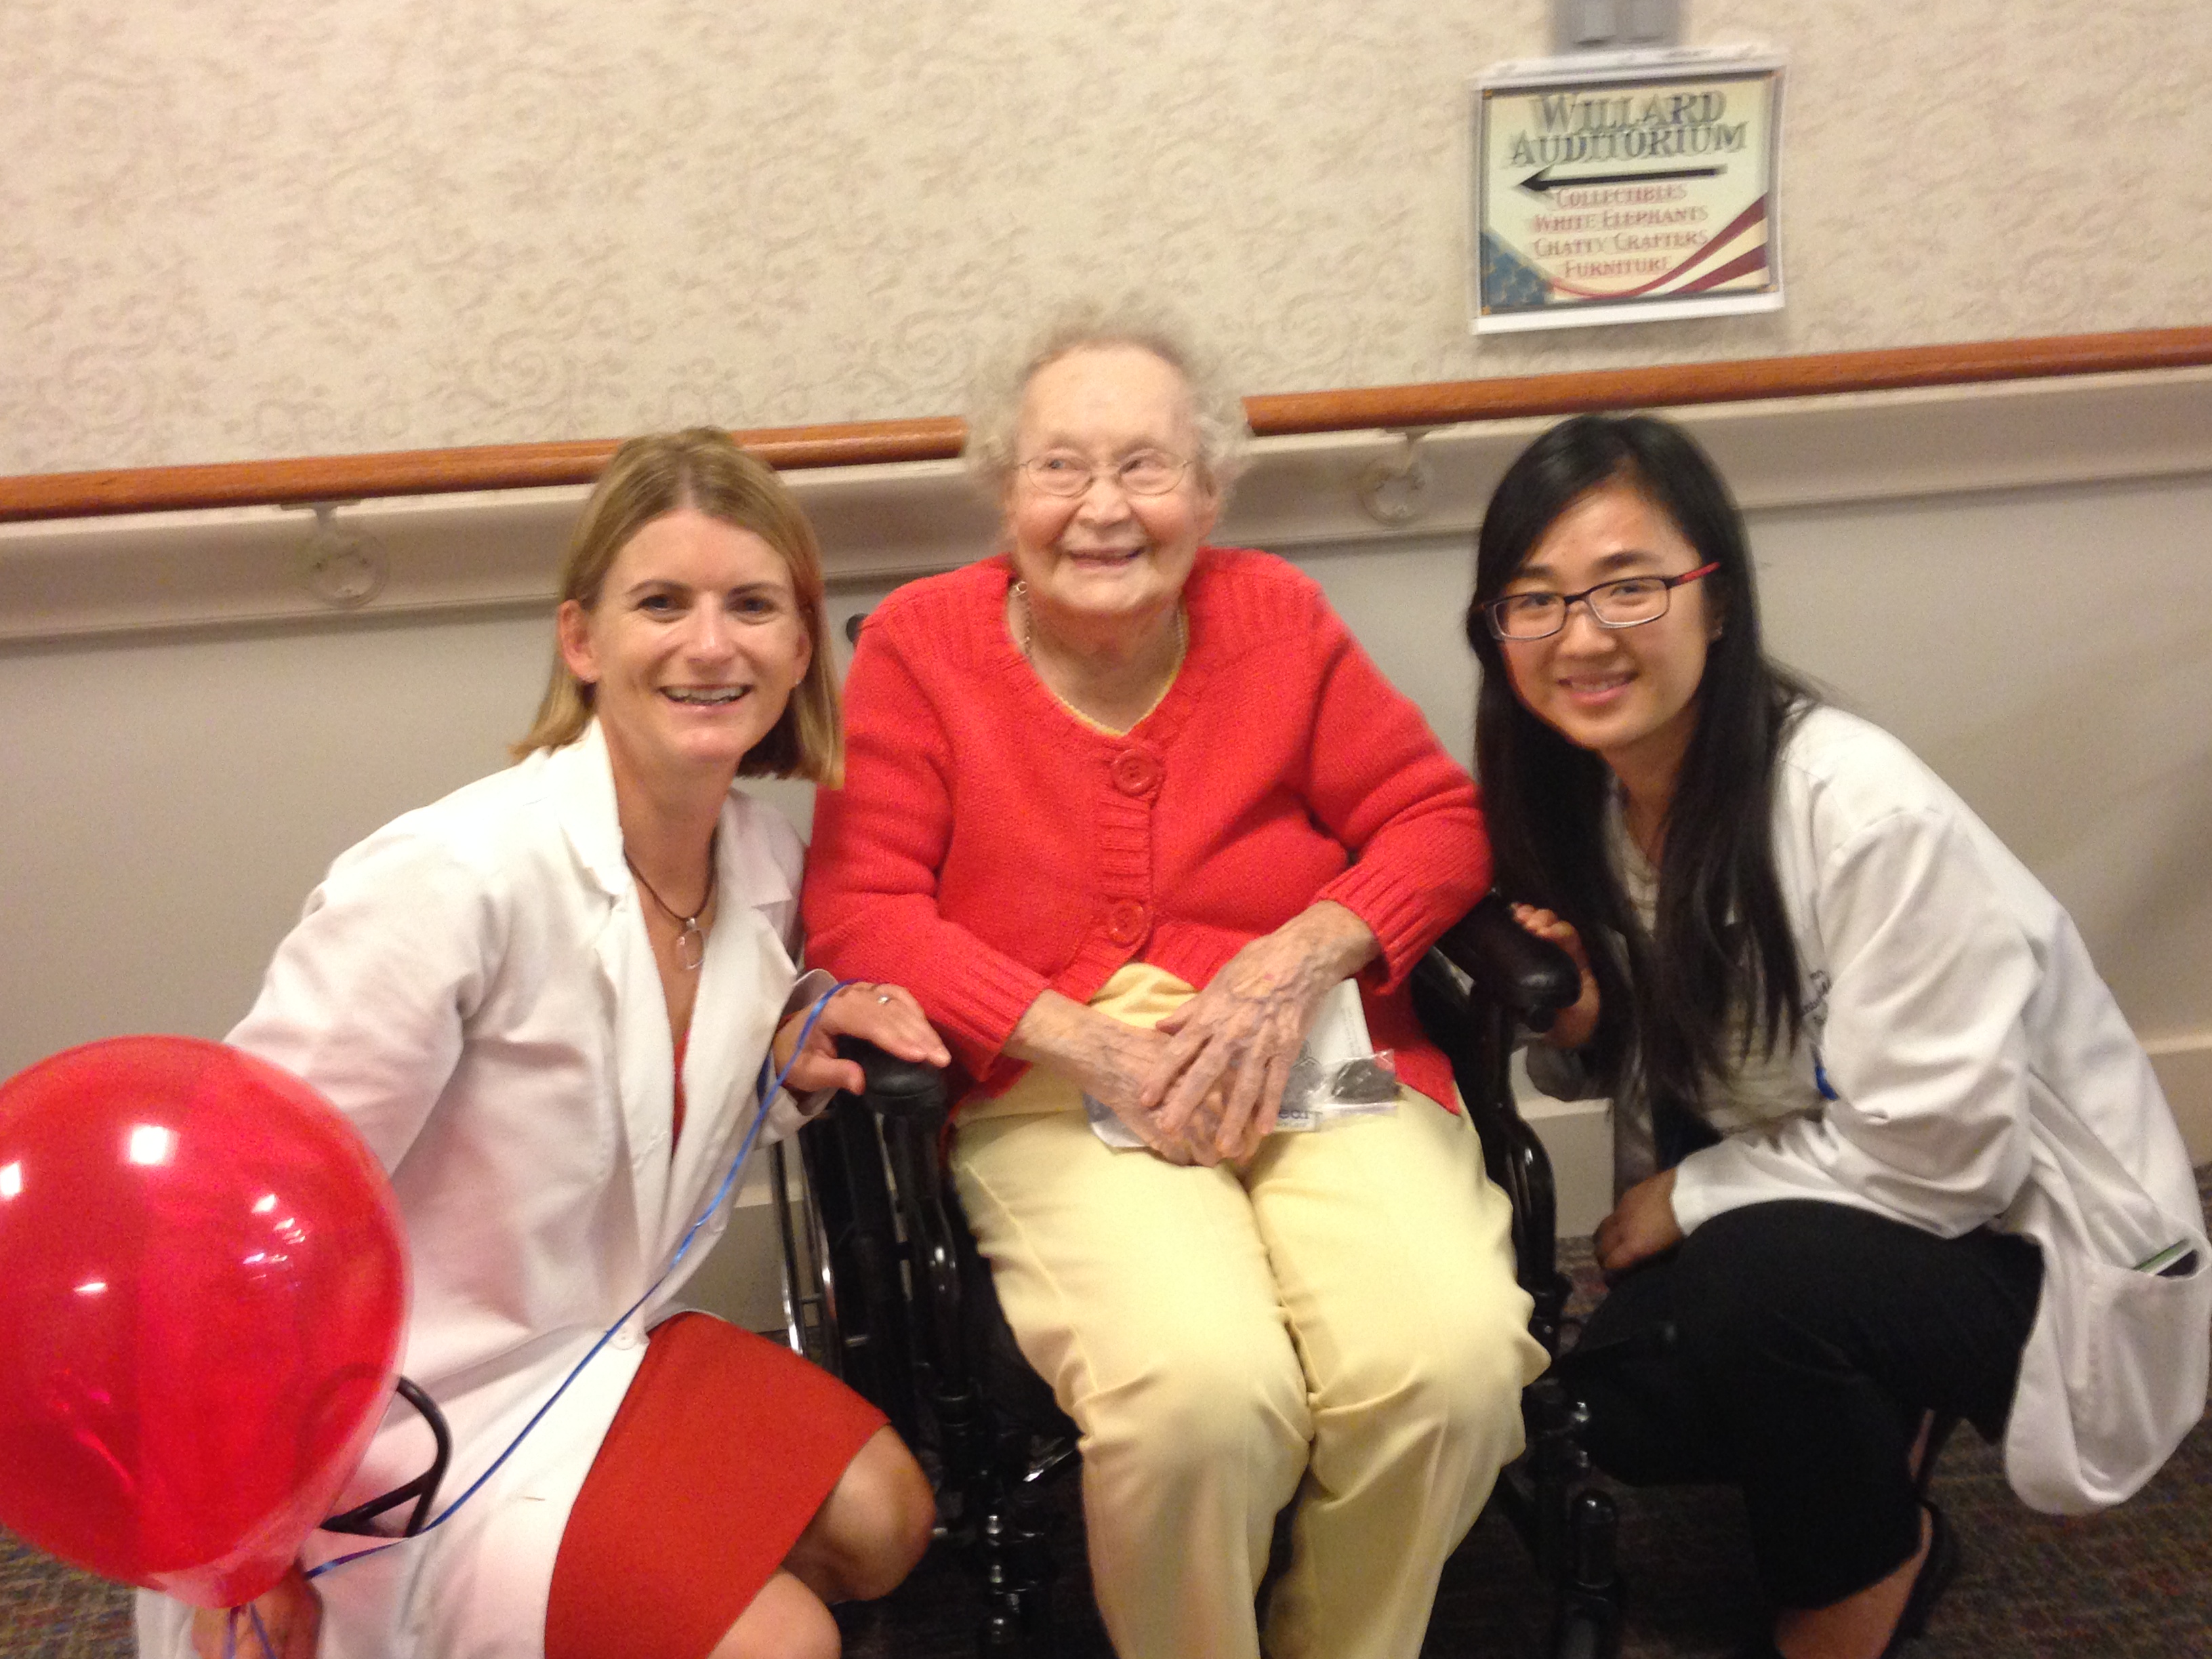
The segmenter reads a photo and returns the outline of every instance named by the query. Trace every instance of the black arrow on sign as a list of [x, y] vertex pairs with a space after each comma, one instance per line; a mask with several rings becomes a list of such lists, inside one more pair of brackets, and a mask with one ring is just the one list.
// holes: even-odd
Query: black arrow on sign
[[1556, 189], [1626, 183], [1638, 183], [1717, 176], [1726, 170], [1722, 166], [1585, 176], [1563, 179], [1550, 178], [1551, 168], [1548, 165], [1520, 182], [1519, 187], [1540, 195]]

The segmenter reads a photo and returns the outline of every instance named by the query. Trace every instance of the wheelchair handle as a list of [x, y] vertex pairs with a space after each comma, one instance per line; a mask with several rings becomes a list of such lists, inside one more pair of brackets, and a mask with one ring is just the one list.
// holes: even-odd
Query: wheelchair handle
[[1508, 902], [1494, 892], [1486, 896], [1438, 939], [1436, 950], [1471, 980], [1480, 997], [1509, 1011], [1533, 1030], [1547, 1030], [1559, 1012], [1572, 1006], [1580, 995], [1580, 974], [1564, 950], [1528, 933], [1514, 920]]
[[839, 1057], [860, 1064], [866, 1080], [863, 1093], [872, 1107], [888, 1115], [907, 1117], [945, 1111], [948, 1094], [943, 1072], [926, 1063], [898, 1059], [864, 1039], [843, 1035], [836, 1041]]

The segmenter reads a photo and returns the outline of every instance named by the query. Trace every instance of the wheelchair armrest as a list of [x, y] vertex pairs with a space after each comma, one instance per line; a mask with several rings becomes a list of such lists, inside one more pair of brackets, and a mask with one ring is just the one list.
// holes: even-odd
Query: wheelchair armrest
[[943, 1072], [927, 1063], [902, 1060], [861, 1038], [844, 1035], [837, 1039], [836, 1048], [841, 1057], [860, 1064], [866, 1080], [861, 1095], [870, 1108], [884, 1117], [921, 1121], [933, 1132], [947, 1108], [947, 1091]]
[[1558, 1012], [1573, 1005], [1580, 994], [1579, 972], [1562, 949], [1528, 933], [1516, 921], [1505, 900], [1495, 892], [1486, 896], [1438, 939], [1436, 949], [1473, 982], [1478, 998], [1507, 1011], [1533, 1031], [1547, 1030]]

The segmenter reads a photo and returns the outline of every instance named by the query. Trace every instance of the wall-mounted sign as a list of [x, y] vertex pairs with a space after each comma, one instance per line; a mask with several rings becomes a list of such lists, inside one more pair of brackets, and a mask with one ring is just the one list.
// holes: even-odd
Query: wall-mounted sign
[[1501, 64], [1477, 80], [1474, 104], [1474, 327], [1477, 332], [1656, 319], [1778, 308], [1783, 301], [1776, 220], [1782, 63], [1773, 53], [1723, 48], [1597, 55]]

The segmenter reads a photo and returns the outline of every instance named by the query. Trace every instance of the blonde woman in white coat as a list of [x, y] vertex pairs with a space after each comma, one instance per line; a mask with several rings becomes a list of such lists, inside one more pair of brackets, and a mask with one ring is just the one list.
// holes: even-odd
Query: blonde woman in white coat
[[1662, 420], [1589, 416], [1554, 427], [1508, 470], [1485, 515], [1468, 632], [1484, 668], [1477, 753], [1501, 887], [1583, 965], [1583, 995], [1531, 1057], [1531, 1073], [1554, 1091], [1613, 1096], [1618, 1200], [1595, 1240], [1613, 1287], [1565, 1370], [1593, 1414], [1587, 1442], [1600, 1464], [1632, 1482], [1732, 1480], [1745, 1491], [1759, 1570], [1778, 1613], [1746, 1655], [1875, 1659], [1917, 1635], [1958, 1559], [1945, 1521], [1914, 1486], [1918, 1439], [1932, 1414], [1965, 1418], [2002, 1444], [2014, 1490], [2037, 1508], [2073, 1513], [2120, 1502], [2152, 1474], [2204, 1408], [2212, 1255], [2186, 1152], [2148, 1065], [2063, 911], [1954, 793], [1890, 736], [1819, 701], [1765, 658], [1742, 520], [1703, 452]]
[[[760, 1098], [764, 1057], [797, 1095], [860, 1083], [829, 1040], [851, 1031], [915, 1060], [947, 1058], [910, 996], [891, 987], [852, 987], [830, 998], [802, 1046], [804, 1018], [829, 981], [795, 969], [799, 841], [778, 815], [732, 787], [740, 774], [837, 777], [841, 747], [814, 538], [782, 484], [719, 434], [703, 430], [633, 441], [619, 448], [586, 506], [565, 563], [554, 679], [518, 765], [397, 820], [339, 858], [273, 963], [259, 1000], [230, 1040], [307, 1078], [349, 1115], [391, 1172], [408, 1231], [415, 1290], [402, 1366], [444, 1408], [457, 1443], [441, 1504], [468, 1490], [662, 1270], [762, 1111], [772, 1134], [799, 1119], [790, 1095]], [[727, 1214], [725, 1202], [672, 1275], [586, 1364], [553, 1407], [446, 1524], [309, 1580], [296, 1571], [256, 1606], [281, 1659], [726, 1659], [835, 1656], [839, 1640], [825, 1602], [889, 1589], [926, 1546], [934, 1509], [926, 1478], [873, 1408], [779, 1347], [697, 1314], [660, 1322]], [[141, 1595], [141, 1652], [217, 1659], [228, 1620]], [[374, 1443], [347, 1504], [404, 1481], [428, 1462], [428, 1433], [396, 1413]], [[306, 1570], [360, 1551], [363, 1540], [316, 1533], [301, 1554]]]

